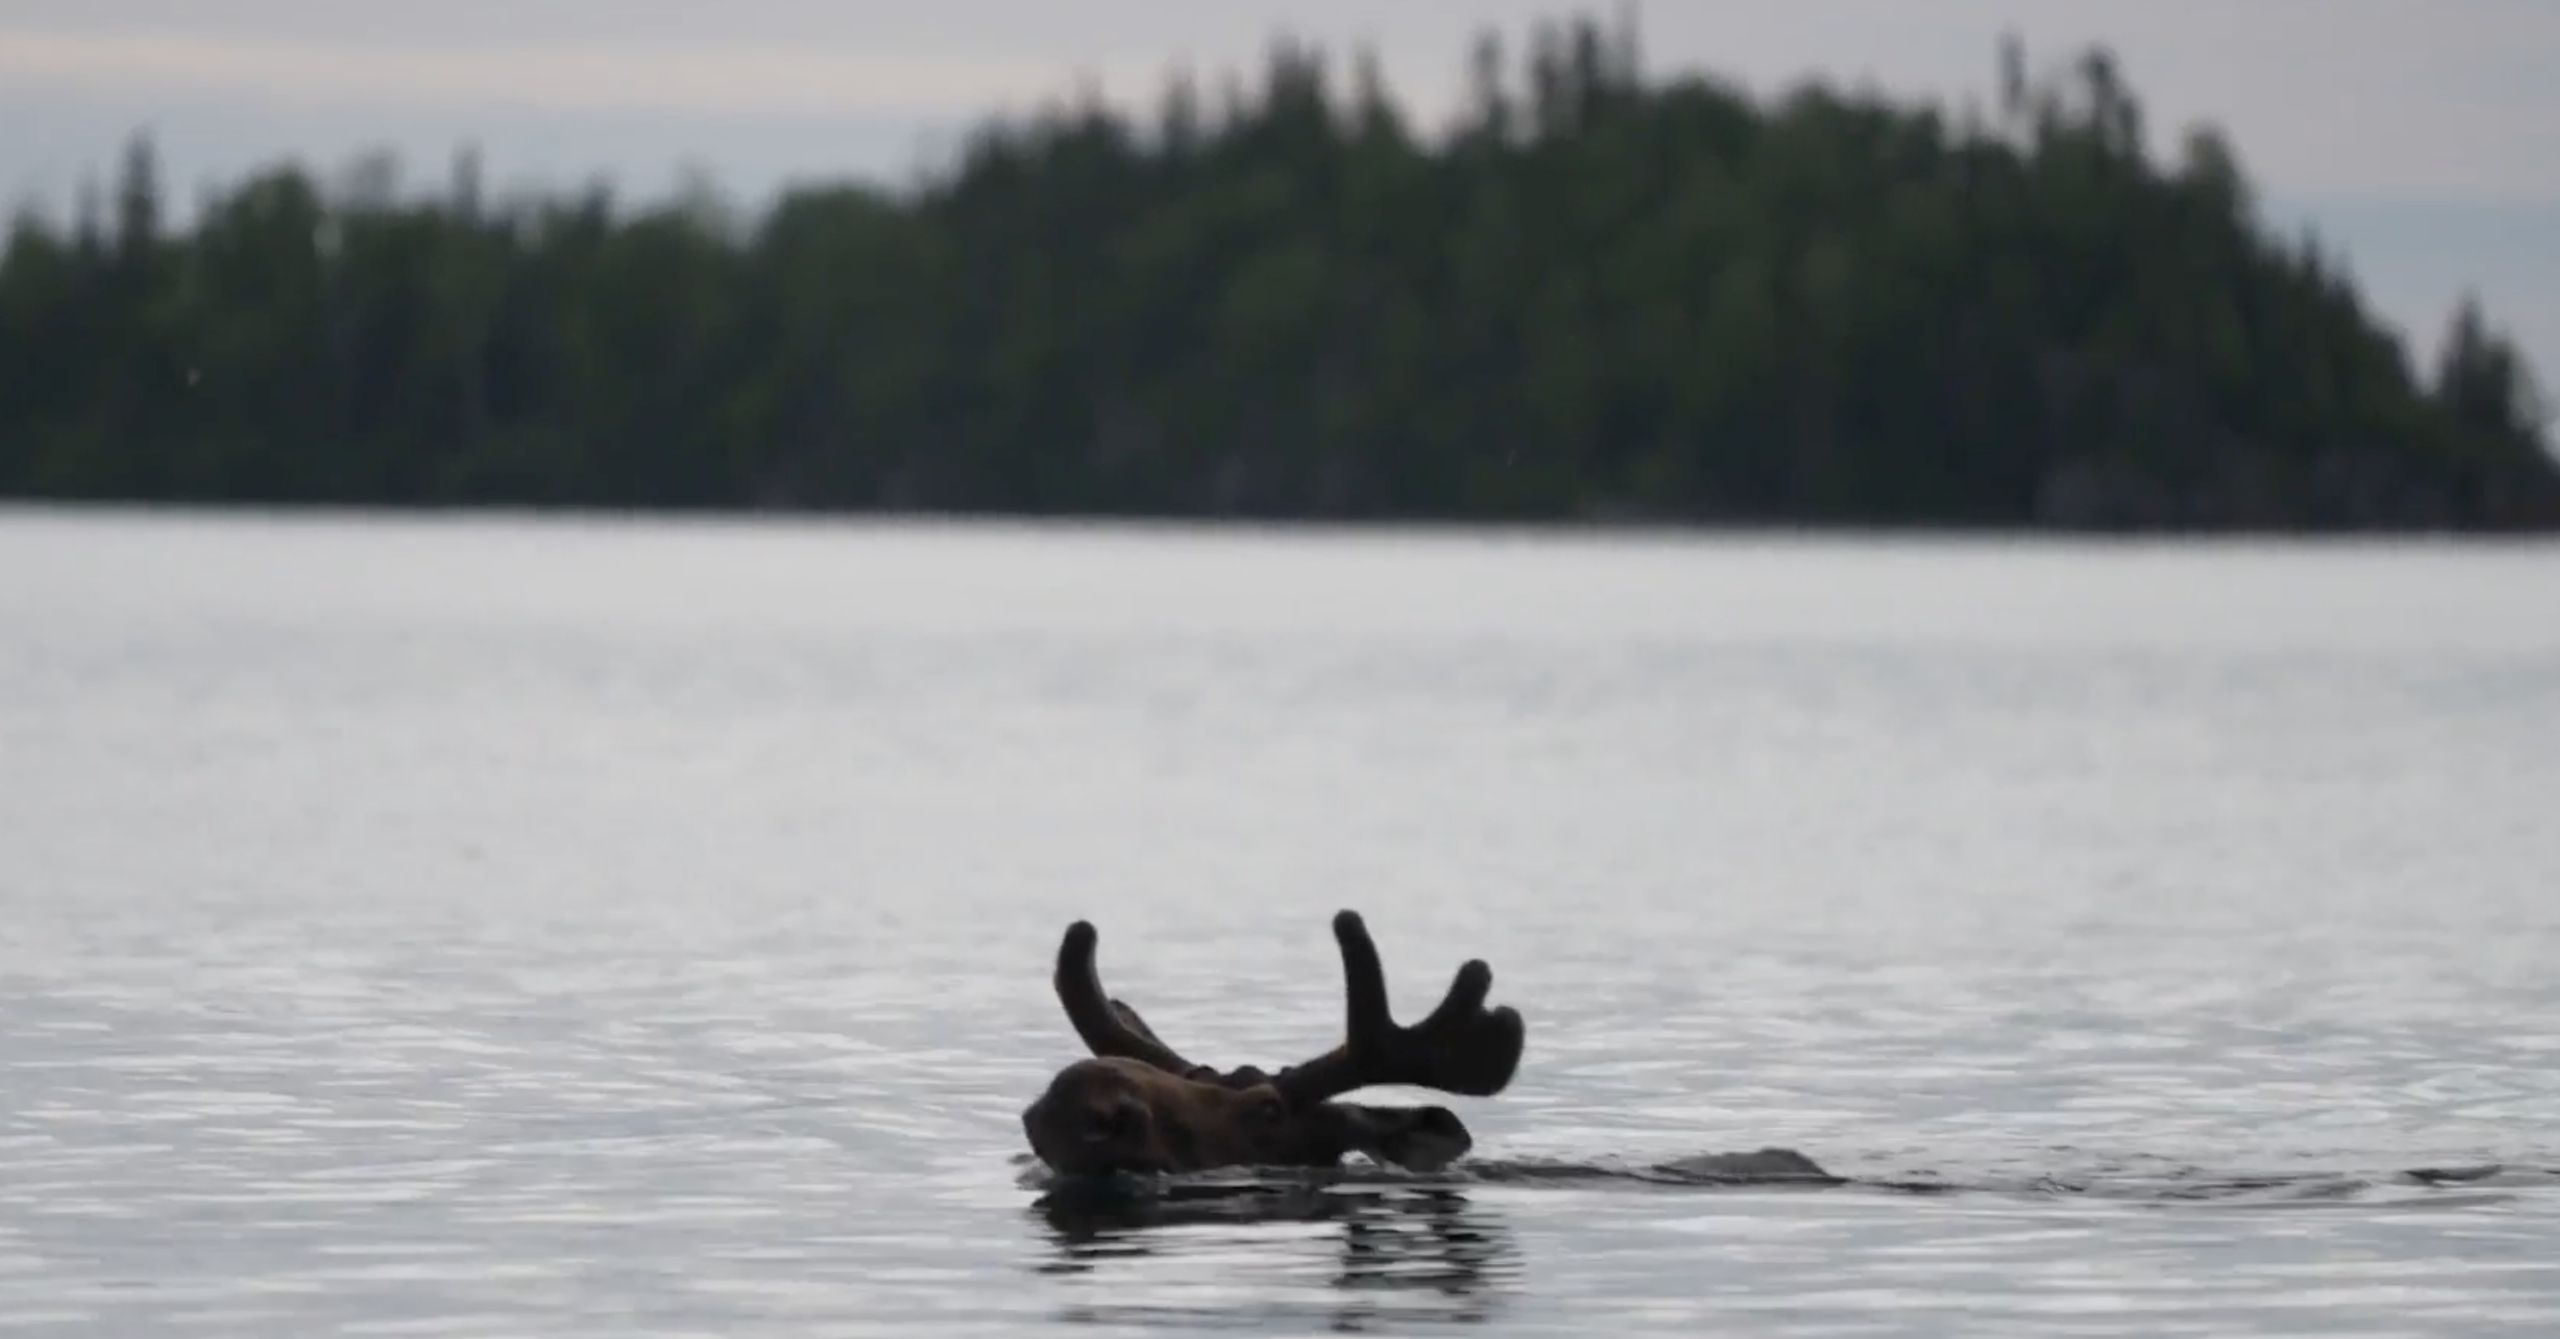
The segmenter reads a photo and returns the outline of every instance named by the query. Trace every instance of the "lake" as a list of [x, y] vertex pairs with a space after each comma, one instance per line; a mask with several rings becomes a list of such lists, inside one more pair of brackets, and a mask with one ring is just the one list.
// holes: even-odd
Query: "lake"
[[[2549, 1335], [2560, 1320], [2560, 546], [2476, 544], [2157, 544], [319, 516], [13, 510], [0, 529], [0, 1331], [68, 1335], [962, 1335], [1464, 1331], [1492, 1335]], [[1217, 1180], [1110, 1207], [1049, 1198], [1027, 1165], [1018, 1112], [1079, 1048], [1048, 985], [1063, 928], [1093, 919], [1106, 981], [1194, 1059], [1275, 1066], [1332, 1044], [1343, 1009], [1330, 915], [1363, 911], [1409, 1019], [1474, 955], [1529, 1023], [1518, 1080], [1498, 1098], [1453, 1100], [1477, 1147], [1445, 1174]], [[1701, 1183], [1692, 1159], [1780, 1145], [1852, 1180], [1832, 1189]]]

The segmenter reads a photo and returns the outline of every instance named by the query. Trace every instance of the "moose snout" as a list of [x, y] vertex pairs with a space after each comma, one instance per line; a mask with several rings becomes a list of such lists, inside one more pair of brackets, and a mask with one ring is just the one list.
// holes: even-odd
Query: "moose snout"
[[1022, 1115], [1023, 1130], [1035, 1154], [1054, 1170], [1072, 1174], [1148, 1167], [1156, 1160], [1150, 1156], [1152, 1117], [1143, 1103], [1130, 1093], [1050, 1092], [1026, 1108]]

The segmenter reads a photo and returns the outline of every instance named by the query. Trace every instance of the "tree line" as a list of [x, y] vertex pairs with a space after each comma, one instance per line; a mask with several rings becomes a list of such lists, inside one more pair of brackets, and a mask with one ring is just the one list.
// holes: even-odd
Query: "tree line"
[[979, 128], [948, 164], [913, 186], [801, 185], [750, 219], [704, 195], [633, 208], [602, 189], [493, 203], [466, 152], [440, 197], [404, 199], [377, 175], [332, 186], [284, 164], [225, 189], [183, 231], [169, 227], [151, 143], [130, 142], [113, 189], [62, 226], [22, 213], [0, 260], [0, 496], [205, 502], [825, 509], [1167, 516], [2184, 528], [2533, 527], [2560, 525], [2560, 482], [2537, 389], [2519, 352], [2466, 300], [2430, 359], [2413, 357], [2317, 241], [2273, 232], [2231, 147], [2209, 127], [2154, 156], [2140, 105], [2103, 47], [2042, 71], [2004, 42], [1988, 108], [1907, 104], [1812, 83], [1763, 99], [1704, 75], [1647, 80], [1631, 23], [1541, 23], [1516, 55], [1488, 31], [1470, 53], [1467, 107], [1447, 134], [1421, 134], [1390, 96], [1374, 60], [1279, 41], [1253, 79], [1172, 79], [1152, 113], [1122, 114], [1089, 97]]

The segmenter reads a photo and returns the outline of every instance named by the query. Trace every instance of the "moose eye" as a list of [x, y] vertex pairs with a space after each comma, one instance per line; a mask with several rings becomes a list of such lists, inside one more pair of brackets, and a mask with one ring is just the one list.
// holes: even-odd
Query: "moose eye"
[[1134, 1122], [1134, 1111], [1126, 1105], [1115, 1104], [1110, 1106], [1092, 1110], [1088, 1113], [1087, 1137], [1090, 1142], [1105, 1142], [1117, 1139], [1128, 1133]]

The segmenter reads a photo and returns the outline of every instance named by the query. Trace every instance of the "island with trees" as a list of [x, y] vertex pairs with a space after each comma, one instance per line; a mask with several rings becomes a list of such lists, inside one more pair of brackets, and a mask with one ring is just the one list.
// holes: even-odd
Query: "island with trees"
[[703, 194], [630, 207], [602, 188], [494, 202], [466, 151], [448, 187], [422, 198], [285, 164], [222, 188], [184, 229], [172, 227], [147, 139], [63, 222], [22, 213], [0, 259], [0, 497], [151, 502], [762, 510], [1263, 519], [2174, 530], [2518, 530], [2560, 527], [2560, 476], [2531, 369], [2474, 302], [2464, 301], [2434, 349], [2412, 352], [2317, 241], [2267, 226], [2232, 147], [2208, 127], [2155, 154], [2139, 103], [2104, 48], [2041, 71], [2004, 43], [1979, 109], [1808, 84], [1761, 98], [1705, 75], [1646, 78], [1632, 25], [1575, 18], [1478, 38], [1455, 128], [1426, 136], [1396, 104], [1372, 60], [1280, 41], [1250, 75], [1170, 81], [1157, 109], [1123, 113], [1090, 96], [980, 127], [946, 164], [911, 184], [799, 184], [750, 218]]

